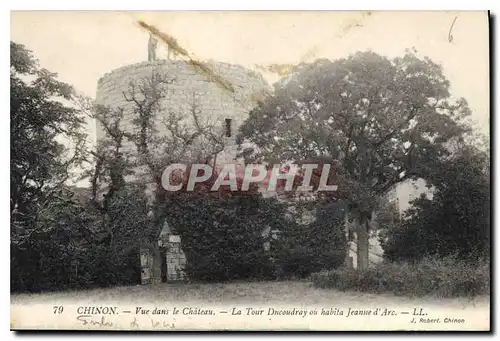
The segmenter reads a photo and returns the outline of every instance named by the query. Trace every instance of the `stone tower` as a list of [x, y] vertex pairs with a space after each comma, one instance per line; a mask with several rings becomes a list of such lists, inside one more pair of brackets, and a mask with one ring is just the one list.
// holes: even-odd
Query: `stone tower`
[[[202, 65], [229, 85], [231, 89], [221, 86], [208, 74], [191, 63], [181, 60], [157, 60], [154, 48], [154, 42], [150, 41], [148, 52], [148, 61], [122, 67], [104, 75], [98, 82], [96, 98], [96, 103], [102, 105], [113, 108], [124, 108], [124, 119], [121, 126], [126, 132], [133, 132], [135, 127], [132, 121], [134, 117], [130, 109], [131, 103], [124, 98], [124, 92], [128, 92], [130, 84], [150, 76], [153, 71], [159, 72], [174, 80], [172, 84], [168, 84], [168, 93], [162, 105], [167, 113], [169, 109], [178, 112], [189, 112], [190, 101], [195, 95], [200, 115], [214, 125], [227, 132], [225, 139], [226, 149], [217, 156], [218, 163], [230, 162], [236, 155], [235, 135], [239, 127], [246, 119], [250, 111], [256, 104], [255, 99], [260, 97], [269, 90], [268, 86], [261, 75], [238, 65], [210, 61]], [[182, 270], [185, 263], [185, 258], [180, 247], [181, 243], [180, 238], [172, 232], [176, 227], [170, 227], [166, 221], [160, 236], [158, 246], [143, 248], [140, 255], [142, 270], [142, 283], [156, 283], [167, 280], [180, 280], [185, 277]], [[97, 142], [105, 136], [104, 129], [100, 124], [96, 123]], [[127, 140], [122, 147], [126, 150], [135, 151], [135, 145]], [[162, 125], [158, 121], [157, 128], [162, 135]], [[134, 182], [134, 175], [126, 179]], [[190, 122], [191, 118], [186, 116], [186, 122]], [[174, 273], [169, 269], [176, 269]], [[162, 116], [156, 119], [161, 120]]]
[[[155, 70], [175, 80], [172, 84], [168, 85], [168, 97], [164, 101], [165, 110], [174, 110], [178, 112], [188, 112], [191, 99], [195, 96], [198, 103], [201, 114], [205, 118], [224, 129], [229, 128], [233, 133], [228, 140], [228, 151], [234, 149], [234, 137], [237, 130], [247, 117], [249, 112], [256, 104], [255, 99], [261, 94], [269, 91], [268, 85], [261, 75], [238, 65], [210, 61], [204, 64], [215, 74], [229, 84], [233, 91], [226, 89], [202, 72], [196, 67], [182, 60], [155, 60], [122, 67], [104, 75], [98, 82], [96, 103], [114, 108], [119, 107], [127, 108], [132, 105], [124, 99], [124, 94], [128, 89], [130, 83], [148, 77]], [[128, 131], [133, 132], [132, 114], [125, 109], [125, 118], [123, 126]], [[104, 136], [104, 129], [97, 123], [96, 132], [98, 140]], [[124, 148], [134, 148], [131, 142], [127, 142]], [[161, 123], [156, 126], [161, 130]]]

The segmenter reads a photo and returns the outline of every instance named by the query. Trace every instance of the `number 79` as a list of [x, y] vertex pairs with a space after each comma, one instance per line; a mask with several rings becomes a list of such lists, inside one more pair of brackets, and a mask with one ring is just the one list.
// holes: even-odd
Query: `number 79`
[[54, 306], [53, 309], [53, 313], [56, 314], [60, 314], [62, 313], [64, 309], [63, 310], [63, 306]]

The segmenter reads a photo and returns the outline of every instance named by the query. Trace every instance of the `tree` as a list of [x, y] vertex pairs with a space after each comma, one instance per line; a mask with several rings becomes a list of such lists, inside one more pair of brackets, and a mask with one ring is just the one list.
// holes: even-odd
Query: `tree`
[[44, 69], [40, 69], [32, 53], [22, 45], [11, 42], [11, 67], [10, 71], [11, 93], [11, 197], [11, 221], [14, 228], [23, 230], [36, 221], [38, 213], [53, 199], [55, 194], [72, 178], [74, 169], [80, 165], [84, 157], [85, 136], [82, 132], [83, 118], [81, 113], [67, 103], [73, 92], [72, 86], [55, 79], [56, 75]]
[[[90, 179], [92, 190], [92, 201], [100, 216], [101, 230], [104, 234], [100, 244], [105, 244], [108, 248], [96, 250], [94, 254], [100, 259], [108, 259], [101, 265], [111, 277], [105, 279], [104, 284], [115, 283], [129, 283], [134, 273], [126, 276], [118, 274], [122, 270], [135, 266], [123, 261], [133, 252], [137, 254], [139, 247], [156, 249], [159, 236], [166, 220], [170, 221], [168, 206], [165, 205], [170, 194], [163, 189], [162, 175], [165, 168], [172, 163], [215, 163], [218, 153], [224, 149], [223, 128], [216, 122], [211, 122], [209, 118], [201, 113], [197, 98], [194, 94], [186, 110], [180, 110], [169, 102], [169, 86], [176, 80], [160, 69], [153, 65], [150, 74], [144, 77], [132, 80], [123, 94], [125, 102], [123, 106], [113, 107], [97, 105], [90, 99], [81, 97], [77, 101], [82, 109], [100, 124], [105, 134], [92, 153], [91, 168], [85, 173]], [[184, 212], [190, 216], [197, 212]], [[127, 236], [128, 240], [123, 240], [123, 236]], [[128, 120], [133, 124], [131, 129]]]
[[489, 158], [486, 154], [468, 147], [462, 150], [450, 159], [443, 162], [441, 167], [437, 168], [428, 183], [434, 187], [434, 191], [432, 199], [422, 196], [412, 202], [412, 206], [405, 213], [405, 218], [400, 225], [386, 230], [386, 241], [383, 245], [386, 257], [391, 260], [418, 260], [429, 255], [442, 257], [451, 255], [455, 255], [462, 259], [475, 260], [485, 257], [489, 257], [490, 233], [490, 201]]
[[400, 182], [413, 178], [426, 177], [437, 161], [449, 156], [449, 143], [471, 130], [460, 121], [471, 113], [464, 99], [453, 100], [449, 92], [450, 82], [444, 77], [441, 66], [427, 58], [419, 59], [414, 52], [409, 52], [403, 57], [390, 60], [372, 52], [359, 52], [349, 57], [335, 61], [319, 60], [311, 64], [299, 64], [293, 73], [275, 85], [275, 92], [254, 109], [240, 130], [239, 143], [247, 145], [242, 153], [249, 162], [278, 162], [319, 159], [332, 164], [338, 191], [323, 195], [346, 201], [351, 217], [355, 220], [358, 248], [358, 269], [365, 269], [368, 265], [368, 242], [371, 216], [380, 196]]
[[67, 189], [68, 182], [74, 179], [76, 170], [85, 159], [85, 135], [82, 131], [84, 120], [82, 113], [69, 102], [74, 91], [70, 85], [56, 80], [56, 74], [40, 68], [32, 53], [22, 45], [11, 41], [10, 46], [11, 55], [10, 64], [10, 103], [11, 107], [10, 134], [11, 154], [10, 175], [11, 241], [11, 250], [16, 263], [23, 265], [21, 253], [43, 242], [37, 239], [42, 235], [50, 235], [58, 229], [58, 225], [45, 223], [61, 216], [59, 210], [61, 206], [68, 205], [68, 213], [73, 201], [73, 193]]
[[[167, 101], [169, 84], [172, 84], [175, 80], [153, 66], [151, 76], [130, 83], [128, 91], [124, 92], [124, 99], [133, 106], [131, 110], [136, 132], [126, 135], [136, 148], [135, 165], [144, 168], [146, 176], [141, 180], [148, 184], [152, 184], [153, 193], [150, 205], [155, 231], [151, 236], [151, 242], [156, 243], [166, 215], [160, 210], [165, 200], [165, 194], [162, 182], [162, 175], [165, 168], [169, 165], [175, 163], [208, 162], [211, 158], [215, 159], [218, 153], [224, 150], [224, 143], [222, 126], [218, 127], [216, 123], [202, 119], [201, 111], [195, 93], [190, 101], [188, 112], [171, 107]], [[156, 125], [160, 125], [164, 129], [158, 129]]]
[[401, 216], [397, 199], [392, 201], [388, 195], [382, 197], [379, 203], [378, 207], [375, 212], [375, 220], [378, 225], [378, 239], [382, 247], [387, 243], [388, 233], [395, 230], [401, 226]]
[[83, 132], [84, 117], [81, 111], [74, 107], [71, 102], [74, 91], [71, 86], [56, 79], [56, 74], [40, 68], [32, 52], [22, 45], [11, 41], [10, 46], [10, 95], [11, 115], [10, 123], [11, 165], [10, 179], [11, 193], [10, 197], [11, 219], [11, 279], [12, 290], [32, 290], [64, 287], [68, 284], [69, 260], [72, 254], [84, 247], [86, 241], [92, 239], [92, 223], [90, 217], [83, 215], [84, 207], [75, 195], [69, 183], [76, 178], [78, 169], [86, 157], [85, 140], [86, 136]]
[[[194, 93], [187, 111], [174, 108], [168, 100], [169, 94], [169, 86], [176, 80], [153, 65], [150, 74], [130, 82], [127, 89], [123, 94], [126, 105], [117, 107], [109, 107], [95, 104], [92, 100], [82, 97], [78, 98], [78, 103], [88, 116], [96, 120], [102, 126], [105, 133], [103, 139], [99, 141], [95, 150], [91, 152], [93, 156], [92, 167], [85, 174], [91, 180], [93, 201], [102, 213], [112, 220], [107, 209], [111, 203], [115, 194], [127, 187], [127, 181], [142, 187], [147, 197], [148, 232], [143, 235], [142, 243], [155, 245], [166, 217], [162, 209], [166, 194], [162, 185], [162, 173], [167, 166], [174, 163], [205, 163], [211, 160], [215, 162], [216, 155], [224, 149], [223, 126], [218, 127], [216, 122], [210, 122], [202, 117], [197, 97]], [[131, 120], [134, 129], [125, 128], [125, 117]], [[114, 232], [109, 229], [113, 224], [104, 223], [108, 228], [109, 237], [113, 238]], [[105, 192], [103, 198], [97, 197], [100, 192]]]
[[345, 234], [343, 229], [344, 213], [340, 204], [326, 201], [315, 201], [310, 203], [316, 207], [313, 220], [306, 222], [290, 222], [279, 231], [278, 239], [274, 240], [272, 253], [278, 268], [285, 277], [291, 276], [306, 277], [312, 273], [323, 270], [336, 268], [344, 264], [347, 251], [347, 243]]

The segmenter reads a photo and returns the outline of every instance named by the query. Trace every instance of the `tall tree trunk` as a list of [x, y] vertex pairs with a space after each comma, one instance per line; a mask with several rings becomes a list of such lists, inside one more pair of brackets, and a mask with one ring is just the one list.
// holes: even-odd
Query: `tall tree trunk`
[[354, 266], [352, 258], [351, 259], [350, 248], [351, 243], [350, 240], [350, 230], [352, 226], [351, 225], [348, 219], [348, 215], [346, 213], [344, 221], [345, 234], [346, 242], [345, 267], [346, 266], [349, 268], [353, 268]]
[[365, 218], [358, 226], [357, 233], [357, 270], [364, 270], [368, 268], [369, 264], [369, 242], [368, 223]]

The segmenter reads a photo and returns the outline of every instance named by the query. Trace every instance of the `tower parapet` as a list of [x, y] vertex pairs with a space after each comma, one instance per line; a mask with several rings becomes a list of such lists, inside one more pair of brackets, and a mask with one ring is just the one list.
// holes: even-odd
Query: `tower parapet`
[[[228, 151], [234, 152], [234, 137], [238, 129], [248, 116], [249, 112], [256, 104], [255, 100], [261, 94], [270, 90], [262, 75], [238, 65], [211, 61], [202, 64], [220, 79], [230, 85], [230, 89], [223, 86], [195, 66], [182, 60], [152, 60], [122, 67], [104, 75], [98, 82], [96, 98], [96, 103], [112, 108], [125, 108], [122, 128], [128, 132], [134, 132], [134, 115], [131, 109], [132, 103], [126, 100], [124, 95], [129, 89], [130, 84], [139, 82], [157, 72], [165, 76], [173, 82], [168, 85], [166, 97], [161, 104], [164, 108], [156, 118], [158, 124], [154, 125], [161, 137], [163, 127], [161, 113], [167, 113], [171, 111], [185, 115], [185, 123], [191, 120], [189, 114], [190, 106], [195, 102], [203, 120], [219, 128], [223, 131], [228, 128], [232, 132], [231, 136], [225, 136], [228, 143]], [[105, 133], [103, 127], [96, 123], [97, 140], [103, 139]], [[131, 141], [126, 141], [124, 147], [127, 151], [134, 147]]]

